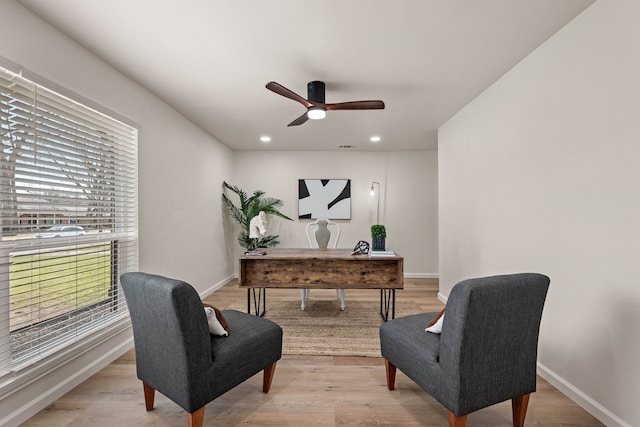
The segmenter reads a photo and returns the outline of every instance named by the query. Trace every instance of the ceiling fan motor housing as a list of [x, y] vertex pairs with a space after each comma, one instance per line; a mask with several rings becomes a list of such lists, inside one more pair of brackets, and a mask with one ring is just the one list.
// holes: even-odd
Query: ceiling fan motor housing
[[321, 103], [325, 104], [325, 86], [324, 82], [320, 81], [312, 81], [307, 84], [308, 95], [307, 98], [310, 101]]

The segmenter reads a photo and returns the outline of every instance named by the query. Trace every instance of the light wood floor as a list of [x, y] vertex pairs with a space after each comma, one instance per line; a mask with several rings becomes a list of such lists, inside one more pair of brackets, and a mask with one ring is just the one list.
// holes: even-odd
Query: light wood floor
[[[204, 425], [211, 426], [447, 426], [447, 413], [443, 407], [398, 370], [395, 391], [389, 391], [386, 386], [383, 358], [308, 356], [284, 356], [278, 363], [270, 394], [261, 393], [262, 375], [259, 374], [220, 397], [206, 407]], [[27, 422], [22, 426], [63, 427], [79, 426], [102, 427], [137, 426], [167, 426], [186, 427], [187, 419], [183, 410], [160, 394], [156, 395], [155, 410], [145, 412], [141, 382], [136, 378], [133, 351], [128, 353], [74, 389]], [[531, 396], [525, 426], [604, 426], [539, 377], [537, 391]], [[437, 299], [437, 280], [405, 280], [405, 290], [397, 292], [397, 299], [411, 299], [425, 311], [437, 311], [443, 306]], [[468, 427], [488, 427], [511, 426], [511, 409], [509, 401], [472, 413], [468, 419]], [[219, 307], [224, 307], [239, 299], [246, 299], [246, 291], [238, 289], [237, 283], [231, 283], [205, 299]], [[347, 291], [347, 303], [352, 299], [378, 297], [379, 291], [354, 291]], [[269, 290], [267, 303], [280, 296], [290, 296], [298, 290]]]

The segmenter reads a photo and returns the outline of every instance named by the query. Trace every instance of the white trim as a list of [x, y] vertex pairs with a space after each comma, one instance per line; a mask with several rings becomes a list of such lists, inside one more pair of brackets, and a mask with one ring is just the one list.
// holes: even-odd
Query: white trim
[[556, 373], [540, 363], [537, 364], [538, 371], [538, 375], [560, 391], [562, 393], [607, 426], [610, 427], [631, 427], [631, 425], [620, 418], [576, 387], [567, 381]]
[[448, 298], [448, 297], [443, 294], [439, 292], [438, 292], [437, 296], [438, 300], [439, 300], [445, 304], [446, 305]]
[[416, 279], [425, 278], [439, 278], [439, 274], [437, 273], [404, 273], [404, 278]]
[[4, 68], [48, 89], [58, 93], [90, 108], [100, 113], [108, 116], [140, 131], [141, 126], [132, 120], [105, 107], [44, 77], [36, 73], [30, 71], [18, 64], [4, 57], [0, 56], [0, 67]]
[[239, 277], [235, 275], [231, 275], [208, 288], [201, 292], [199, 292], [200, 298], [202, 299], [206, 297], [216, 291], [220, 289], [233, 280]]
[[21, 72], [22, 68], [20, 65], [4, 57], [0, 56], [0, 67], [4, 68], [18, 74]]
[[63, 350], [66, 356], [73, 353], [73, 357], [65, 358], [58, 355], [50, 358], [23, 372], [16, 373], [0, 385], [0, 413], [6, 414], [0, 421], [0, 425], [7, 427], [16, 427], [30, 418], [97, 372], [104, 368], [133, 347], [133, 337], [128, 316], [107, 329]]

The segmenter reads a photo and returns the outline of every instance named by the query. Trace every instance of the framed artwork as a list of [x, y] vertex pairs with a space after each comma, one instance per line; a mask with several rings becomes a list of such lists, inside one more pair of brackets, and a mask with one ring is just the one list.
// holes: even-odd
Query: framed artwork
[[316, 219], [320, 218], [335, 219], [351, 219], [350, 198], [350, 179], [298, 179], [299, 201], [299, 219]]

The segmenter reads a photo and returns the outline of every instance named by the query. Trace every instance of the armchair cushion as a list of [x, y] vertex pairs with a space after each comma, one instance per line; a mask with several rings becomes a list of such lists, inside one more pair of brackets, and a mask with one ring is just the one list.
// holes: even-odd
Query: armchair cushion
[[270, 320], [257, 316], [234, 310], [221, 310], [233, 332], [225, 337], [210, 335], [211, 349], [211, 358], [213, 362], [213, 368], [209, 373], [211, 377], [215, 379], [215, 396], [220, 395], [264, 369], [266, 365], [280, 359], [282, 344], [282, 329]]
[[384, 357], [389, 360], [395, 362], [394, 365], [405, 367], [404, 373], [424, 388], [428, 383], [436, 387], [442, 382], [440, 375], [432, 374], [440, 371], [437, 367], [439, 363], [439, 354], [441, 335], [424, 333], [424, 325], [432, 319], [438, 313], [432, 312], [427, 312], [397, 318], [384, 324], [380, 331], [381, 341]]

